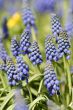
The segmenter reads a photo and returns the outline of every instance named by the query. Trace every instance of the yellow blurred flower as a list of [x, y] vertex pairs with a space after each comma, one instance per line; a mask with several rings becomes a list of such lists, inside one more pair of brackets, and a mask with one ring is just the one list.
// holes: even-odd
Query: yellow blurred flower
[[19, 13], [15, 13], [12, 18], [17, 22], [20, 21], [21, 17]]
[[21, 20], [21, 17], [19, 13], [17, 12], [15, 13], [14, 13], [12, 17], [9, 19], [7, 24], [8, 28], [12, 28], [16, 26]]

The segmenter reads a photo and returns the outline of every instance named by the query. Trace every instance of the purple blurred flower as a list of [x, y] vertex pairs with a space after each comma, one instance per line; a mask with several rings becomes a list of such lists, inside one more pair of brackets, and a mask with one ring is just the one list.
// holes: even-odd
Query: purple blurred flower
[[22, 95], [21, 96], [21, 92], [20, 89], [16, 89], [15, 91], [14, 98], [15, 105], [14, 110], [28, 110], [28, 107]]
[[70, 4], [68, 5], [70, 5], [68, 11], [67, 12], [67, 16], [65, 26], [67, 32], [70, 37], [72, 36], [73, 30], [73, 0], [70, 0]]
[[2, 9], [4, 4], [4, 0], [0, 0], [0, 9]]
[[55, 7], [56, 0], [35, 0], [35, 9], [40, 12], [42, 13], [45, 12], [50, 11], [48, 12], [54, 11]]
[[55, 12], [57, 15], [58, 16], [60, 17], [58, 18], [62, 18], [64, 13], [63, 14], [64, 10], [64, 6], [63, 8], [64, 0], [55, 0], [57, 1], [56, 4], [56, 8]]

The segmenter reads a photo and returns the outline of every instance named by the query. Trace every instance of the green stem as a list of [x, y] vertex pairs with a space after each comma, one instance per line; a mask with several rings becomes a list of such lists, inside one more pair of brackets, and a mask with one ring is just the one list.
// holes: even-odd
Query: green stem
[[40, 82], [39, 89], [38, 90], [38, 94], [42, 93], [41, 92], [43, 82], [43, 78]]
[[45, 101], [47, 99], [45, 98], [46, 97], [40, 96], [38, 97], [31, 103], [30, 104], [29, 110], [30, 110], [40, 101]]
[[54, 102], [55, 100], [58, 105], [60, 104], [59, 99], [60, 98], [56, 95], [54, 95], [53, 98]]
[[10, 90], [10, 86], [8, 85], [8, 81], [6, 77], [6, 74], [4, 72], [0, 72], [0, 76], [4, 89], [6, 89]]
[[69, 64], [64, 55], [64, 64], [65, 70], [67, 77], [67, 81], [69, 89], [69, 94], [71, 95], [72, 88], [71, 75], [70, 71]]
[[73, 101], [73, 87], [72, 89], [72, 103]]
[[[29, 83], [30, 83], [34, 80], [39, 77], [42, 77], [44, 75], [42, 74], [41, 74], [37, 73], [39, 74], [34, 73], [34, 76], [30, 77], [29, 79]], [[23, 87], [27, 86], [27, 85], [23, 80], [22, 86], [23, 84]]]
[[39, 73], [41, 73], [40, 66], [38, 64], [37, 66]]
[[61, 105], [61, 110], [66, 110], [65, 106], [63, 105]]
[[28, 83], [27, 86], [29, 93], [30, 97], [30, 101], [32, 104], [33, 99], [32, 98], [32, 94]]
[[32, 87], [30, 88], [33, 95], [36, 96], [37, 96], [38, 92], [33, 88]]
[[35, 65], [34, 73], [36, 69], [36, 72], [41, 74], [41, 71], [39, 65]]
[[68, 60], [66, 64], [67, 66], [67, 75], [68, 79], [67, 77], [68, 80], [69, 92], [71, 96], [72, 87], [71, 76], [71, 75], [69, 67]]
[[69, 100], [70, 102], [69, 97], [70, 97], [68, 93], [66, 96], [66, 104], [69, 105]]
[[32, 27], [31, 29], [33, 41], [37, 41], [34, 29]]

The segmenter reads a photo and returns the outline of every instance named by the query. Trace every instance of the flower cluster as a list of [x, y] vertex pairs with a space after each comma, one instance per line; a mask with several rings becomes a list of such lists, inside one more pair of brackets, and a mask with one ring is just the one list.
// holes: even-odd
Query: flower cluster
[[52, 26], [52, 32], [54, 35], [55, 36], [59, 35], [59, 34], [62, 29], [62, 27], [57, 16], [55, 15], [57, 14], [53, 14], [50, 16], [52, 16], [51, 20]]
[[13, 56], [17, 57], [20, 53], [20, 47], [15, 37], [11, 40], [11, 49]]
[[8, 79], [10, 85], [13, 86], [17, 85], [17, 84], [20, 79], [18, 76], [18, 74], [14, 64], [12, 60], [13, 59], [7, 58], [6, 63], [6, 68]]
[[38, 42], [34, 41], [29, 49], [29, 54], [28, 55], [30, 60], [33, 64], [34, 65], [41, 64], [42, 62], [42, 56], [37, 43]]
[[46, 55], [46, 59], [52, 61], [58, 61], [59, 59], [59, 54], [52, 40], [52, 37], [49, 35], [48, 35], [45, 40], [45, 47]]
[[58, 40], [57, 38], [58, 48], [59, 53], [63, 54], [61, 55], [66, 55], [66, 58], [69, 59], [70, 59], [70, 52], [69, 47], [70, 49], [70, 44], [68, 38], [67, 32], [63, 30], [63, 32], [62, 30], [59, 34]]
[[22, 15], [22, 17], [23, 21], [26, 26], [35, 26], [35, 17], [34, 17], [30, 8], [26, 8], [28, 9], [24, 9]]
[[[64, 93], [64, 88], [68, 87], [66, 88], [69, 90], [65, 91], [67, 95], [71, 96], [72, 91], [71, 89], [72, 87], [71, 74], [68, 74], [69, 72], [69, 65], [67, 60], [70, 59], [70, 45], [67, 33], [62, 27], [56, 14], [52, 14], [51, 22], [52, 26], [52, 34], [54, 35], [48, 35], [45, 40], [44, 44], [45, 52], [46, 59], [46, 63], [45, 63], [41, 53], [40, 48], [37, 41], [38, 34], [36, 33], [35, 29], [37, 29], [35, 23], [35, 17], [34, 17], [27, 0], [23, 0], [23, 4], [27, 4], [25, 5], [22, 11], [22, 17], [25, 28], [20, 37], [19, 42], [16, 39], [16, 37], [12, 38], [11, 43], [11, 50], [15, 60], [15, 65], [14, 63], [10, 57], [8, 56], [6, 51], [3, 45], [2, 40], [1, 38], [0, 41], [0, 58], [4, 61], [3, 64], [0, 65], [0, 70], [1, 70], [7, 73], [8, 81], [10, 86], [15, 88], [16, 89], [14, 97], [15, 99], [15, 105], [14, 109], [17, 110], [28, 110], [28, 105], [27, 107], [25, 102], [24, 104], [24, 100], [21, 96], [19, 89], [21, 89], [23, 94], [26, 90], [26, 99], [27, 99], [30, 106], [29, 109], [36, 108], [44, 110], [49, 109], [44, 106], [44, 109], [41, 105], [39, 108], [39, 104], [36, 107], [38, 101], [40, 100], [41, 103], [40, 104], [44, 104], [42, 103], [42, 99], [44, 101], [48, 98], [54, 99], [53, 97], [51, 98], [51, 96], [55, 96], [58, 98], [57, 96], [63, 91]], [[40, 5], [41, 6], [40, 9], [42, 12], [46, 10], [50, 10], [50, 11], [54, 10], [55, 2], [57, 0], [39, 0], [38, 9]], [[56, 72], [59, 72], [59, 69], [61, 73], [63, 70], [66, 74], [64, 75], [67, 78], [64, 84], [62, 82], [64, 81], [62, 80], [63, 74], [62, 77], [59, 73], [59, 78], [61, 81], [58, 80]], [[44, 87], [45, 84], [47, 90], [49, 94], [49, 96], [42, 94], [45, 90], [44, 89], [43, 87]], [[27, 64], [24, 59], [26, 58], [26, 56], [28, 57], [30, 61], [29, 62], [31, 65], [32, 62], [33, 66]], [[21, 17], [18, 15], [20, 14], [16, 13], [16, 16], [12, 17], [16, 20], [14, 21], [20, 21], [16, 19]], [[63, 86], [63, 87], [60, 93], [60, 85], [62, 88], [62, 84]], [[31, 77], [29, 79], [29, 73], [31, 73]], [[37, 95], [41, 96], [38, 99]], [[26, 82], [25, 84], [23, 80], [27, 81]], [[55, 67], [56, 71], [54, 71], [54, 67]], [[73, 74], [73, 72], [71, 67], [71, 71]], [[62, 101], [60, 105], [64, 105], [62, 103]], [[35, 103], [35, 105], [33, 108], [33, 104]], [[36, 72], [37, 75], [33, 74]], [[16, 23], [12, 24], [11, 22], [11, 25], [13, 25]], [[43, 85], [43, 81], [44, 79], [44, 85]], [[59, 99], [57, 103], [59, 104]], [[29, 66], [30, 66], [30, 70], [29, 71]], [[65, 67], [65, 63], [67, 64]], [[45, 64], [45, 68], [43, 68], [44, 66]], [[39, 85], [39, 81], [40, 79], [40, 83]], [[40, 93], [43, 95], [38, 94]], [[64, 94], [60, 94], [63, 95], [64, 97]], [[36, 2], [37, 4], [38, 0]], [[43, 92], [42, 89], [42, 87], [43, 88]], [[68, 99], [71, 100], [71, 99], [72, 98]], [[66, 109], [68, 106], [66, 107], [65, 105]], [[62, 65], [59, 64], [64, 64]], [[67, 70], [66, 68], [67, 65]], [[33, 85], [31, 84], [34, 83]], [[28, 96], [29, 93], [29, 98]], [[58, 69], [57, 67], [58, 65]], [[28, 88], [28, 92], [27, 90]]]
[[31, 1], [25, 0], [23, 0], [23, 5], [22, 14], [22, 18], [23, 22], [27, 29], [28, 28], [29, 30], [30, 27], [34, 28], [35, 33], [37, 33], [37, 27], [35, 21], [35, 17], [31, 9], [30, 4]]
[[44, 83], [48, 90], [50, 95], [59, 94], [57, 95], [61, 94], [59, 92], [59, 82], [57, 78], [52, 65], [50, 61], [47, 61], [47, 62], [44, 73]]
[[19, 56], [16, 58], [17, 62], [17, 70], [19, 74], [18, 75], [22, 81], [23, 80], [24, 80], [25, 78], [28, 83], [28, 79], [29, 73], [28, 75], [29, 69], [28, 65], [24, 62], [22, 57], [20, 56]]
[[26, 54], [28, 54], [28, 48], [29, 48], [31, 44], [30, 41], [31, 35], [31, 31], [29, 29], [25, 29], [21, 36], [20, 45], [20, 49], [21, 53]]

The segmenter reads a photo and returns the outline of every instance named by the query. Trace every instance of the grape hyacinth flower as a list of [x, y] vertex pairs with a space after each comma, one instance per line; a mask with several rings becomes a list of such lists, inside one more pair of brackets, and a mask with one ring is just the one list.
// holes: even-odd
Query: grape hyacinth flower
[[29, 49], [29, 53], [28, 56], [30, 60], [33, 64], [33, 65], [37, 65], [42, 63], [43, 59], [42, 61], [42, 56], [37, 43], [38, 42], [34, 41]]
[[55, 10], [56, 0], [44, 0], [46, 1], [42, 0], [35, 0], [34, 5], [36, 10], [41, 13], [50, 12], [54, 12]]
[[57, 14], [52, 14], [51, 17], [52, 15], [51, 19], [52, 29], [52, 33], [55, 34], [53, 35], [57, 37], [62, 29], [62, 27], [57, 16], [55, 15]]
[[46, 55], [46, 59], [52, 61], [58, 61], [59, 59], [59, 54], [52, 40], [52, 37], [49, 35], [48, 35], [45, 40], [45, 47]]
[[31, 35], [31, 31], [29, 29], [25, 29], [21, 36], [20, 45], [20, 49], [21, 53], [26, 54], [28, 54], [28, 48], [29, 48], [31, 44], [30, 41]]
[[8, 77], [9, 84], [10, 86], [14, 86], [18, 84], [18, 81], [20, 81], [20, 79], [18, 75], [18, 73], [14, 64], [12, 60], [13, 59], [7, 58], [6, 65], [6, 69]]
[[11, 49], [13, 56], [18, 57], [16, 56], [20, 55], [20, 47], [15, 37], [11, 40]]
[[34, 30], [36, 34], [37, 32], [37, 27], [35, 23], [35, 17], [31, 9], [30, 4], [31, 1], [27, 0], [23, 0], [23, 5], [22, 14], [22, 18], [23, 22], [27, 29], [30, 29], [31, 26]]
[[66, 59], [70, 59], [70, 53], [71, 53], [69, 49], [70, 48], [70, 44], [68, 38], [67, 32], [64, 30], [60, 32], [59, 35], [58, 40], [57, 38], [58, 43], [57, 41], [58, 45], [58, 51], [62, 56], [65, 55], [66, 55]]
[[24, 62], [22, 57], [20, 56], [19, 56], [16, 58], [17, 62], [17, 71], [20, 73], [18, 74], [21, 79], [22, 80], [26, 79], [27, 83], [28, 82], [28, 78], [29, 74], [27, 73], [29, 73], [29, 69], [28, 65]]
[[47, 88], [47, 90], [48, 90], [50, 95], [59, 94], [57, 95], [61, 94], [59, 92], [60, 87], [59, 89], [59, 82], [54, 71], [52, 64], [50, 61], [47, 61], [47, 62], [44, 72], [44, 83]]
[[0, 64], [0, 70], [5, 71], [6, 71], [6, 64]]
[[30, 1], [28, 0], [23, 0], [23, 5], [22, 14], [22, 18], [24, 25], [28, 28], [33, 27], [36, 33], [37, 33], [37, 28], [35, 22], [35, 16], [34, 16], [29, 4], [30, 4]]
[[23, 23], [24, 21], [25, 26], [29, 26], [27, 25], [32, 26], [34, 27], [35, 25], [35, 17], [34, 17], [30, 8], [26, 8], [28, 9], [24, 9], [22, 15]]

